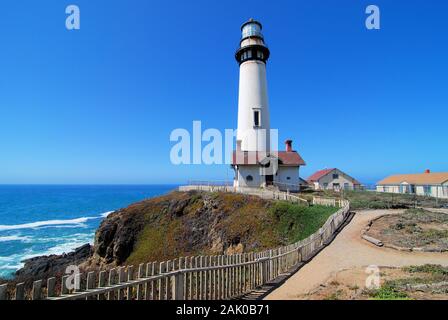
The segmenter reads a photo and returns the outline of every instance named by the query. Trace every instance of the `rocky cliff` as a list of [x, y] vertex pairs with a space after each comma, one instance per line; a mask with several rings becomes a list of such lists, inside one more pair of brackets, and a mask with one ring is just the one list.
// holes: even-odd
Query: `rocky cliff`
[[96, 234], [93, 258], [88, 262], [93, 265], [107, 265], [136, 264], [149, 261], [161, 261], [181, 256], [186, 256], [229, 253], [260, 249], [283, 244], [285, 240], [278, 236], [275, 227], [275, 217], [268, 212], [272, 202], [261, 199], [257, 197], [226, 193], [185, 192], [174, 192], [167, 195], [140, 202], [118, 211], [107, 217], [100, 226]]
[[259, 197], [230, 193], [190, 192], [173, 192], [167, 195], [142, 201], [116, 211], [103, 220], [96, 233], [93, 247], [86, 245], [71, 253], [55, 256], [38, 257], [26, 261], [25, 267], [17, 272], [17, 280], [43, 279], [63, 273], [66, 266], [76, 264], [84, 271], [120, 265], [133, 265], [153, 261], [162, 261], [184, 256], [211, 255], [239, 253], [251, 251], [257, 251], [291, 243], [307, 236], [317, 230], [336, 209], [325, 207], [310, 207], [295, 205], [283, 202], [263, 200]]

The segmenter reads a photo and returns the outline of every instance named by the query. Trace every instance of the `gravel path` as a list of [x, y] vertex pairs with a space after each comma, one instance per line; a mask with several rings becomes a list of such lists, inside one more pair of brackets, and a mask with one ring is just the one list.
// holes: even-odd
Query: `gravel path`
[[280, 287], [266, 297], [267, 300], [284, 299], [298, 299], [300, 295], [306, 294], [319, 286], [337, 272], [346, 269], [357, 268], [372, 265], [394, 267], [398, 267], [410, 265], [437, 264], [448, 266], [448, 253], [403, 252], [392, 249], [378, 247], [361, 239], [361, 233], [370, 220], [385, 214], [399, 213], [401, 210], [370, 210], [368, 211], [360, 211], [356, 213], [349, 225], [347, 225], [330, 245], [319, 253], [316, 257], [302, 268], [290, 278]]

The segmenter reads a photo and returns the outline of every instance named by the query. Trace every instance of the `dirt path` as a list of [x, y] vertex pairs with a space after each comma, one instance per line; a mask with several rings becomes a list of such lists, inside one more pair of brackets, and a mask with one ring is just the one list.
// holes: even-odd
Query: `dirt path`
[[308, 293], [326, 281], [337, 272], [345, 269], [356, 268], [372, 265], [393, 267], [397, 267], [410, 265], [437, 264], [448, 266], [448, 253], [403, 252], [392, 249], [384, 248], [380, 248], [361, 239], [360, 234], [370, 220], [385, 214], [397, 213], [401, 210], [372, 210], [370, 211], [359, 211], [354, 217], [348, 226], [346, 226], [331, 244], [323, 250], [311, 261], [290, 278], [280, 287], [266, 297], [267, 300], [284, 299], [298, 299], [300, 295]]

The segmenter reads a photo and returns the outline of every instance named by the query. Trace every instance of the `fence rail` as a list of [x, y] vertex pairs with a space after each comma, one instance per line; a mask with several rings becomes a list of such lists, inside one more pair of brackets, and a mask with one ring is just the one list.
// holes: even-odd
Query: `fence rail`
[[[225, 255], [185, 257], [162, 262], [152, 262], [145, 264], [140, 264], [136, 270], [133, 266], [115, 268], [110, 270], [97, 272], [93, 271], [83, 274], [76, 274], [73, 279], [66, 275], [59, 279], [49, 278], [45, 285], [42, 280], [34, 281], [31, 293], [25, 297], [24, 283], [17, 284], [13, 294], [9, 297], [6, 283], [0, 286], [0, 300], [11, 299], [21, 300], [26, 299], [37, 300], [41, 299], [54, 300], [98, 300], [208, 300], [236, 298], [252, 291], [286, 272], [295, 265], [310, 258], [316, 250], [324, 246], [325, 242], [330, 239], [345, 220], [349, 213], [350, 205], [348, 201], [322, 198], [314, 198], [312, 203], [329, 206], [340, 206], [339, 210], [331, 216], [319, 230], [307, 238], [293, 244], [262, 252]], [[242, 193], [255, 194], [260, 196], [299, 202], [298, 197], [286, 193], [261, 190], [238, 190]], [[182, 186], [179, 190], [205, 190], [203, 186]], [[220, 186], [220, 191], [238, 192], [229, 186]], [[207, 190], [212, 189], [218, 186], [208, 186]], [[72, 283], [76, 289], [70, 288]], [[60, 287], [57, 293], [55, 287]]]

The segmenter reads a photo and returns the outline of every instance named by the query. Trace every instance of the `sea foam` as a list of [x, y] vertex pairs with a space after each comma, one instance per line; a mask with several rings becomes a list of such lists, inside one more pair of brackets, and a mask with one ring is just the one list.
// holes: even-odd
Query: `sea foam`
[[30, 229], [44, 227], [52, 226], [75, 225], [79, 226], [92, 219], [96, 219], [98, 217], [82, 217], [80, 218], [64, 220], [52, 220], [40, 221], [29, 223], [14, 225], [0, 225], [0, 231], [11, 230]]

